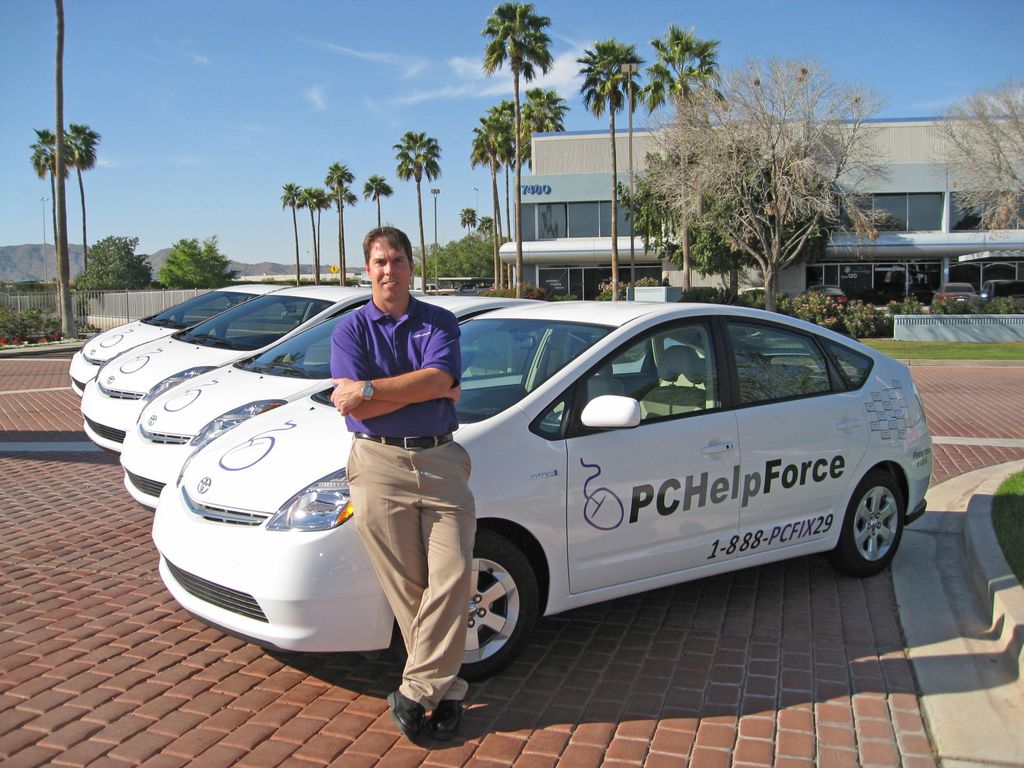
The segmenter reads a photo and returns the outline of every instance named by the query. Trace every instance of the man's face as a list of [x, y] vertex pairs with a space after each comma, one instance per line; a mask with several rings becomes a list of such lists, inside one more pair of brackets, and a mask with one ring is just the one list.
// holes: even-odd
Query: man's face
[[386, 240], [378, 239], [372, 244], [366, 270], [371, 281], [374, 298], [388, 302], [404, 300], [408, 296], [412, 277], [412, 266], [410, 260], [403, 250], [392, 247]]

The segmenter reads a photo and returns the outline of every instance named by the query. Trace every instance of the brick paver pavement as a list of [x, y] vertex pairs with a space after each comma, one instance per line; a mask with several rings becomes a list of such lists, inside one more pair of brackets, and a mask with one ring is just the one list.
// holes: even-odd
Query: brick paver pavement
[[[473, 686], [460, 740], [428, 749], [408, 744], [392, 725], [384, 699], [401, 669], [394, 654], [275, 655], [203, 625], [179, 609], [157, 578], [155, 552], [149, 536], [151, 513], [125, 494], [116, 457], [106, 453], [0, 454], [0, 575], [0, 762], [5, 766], [462, 766], [687, 766], [935, 765], [907, 661], [889, 573], [861, 581], [837, 575], [820, 556], [803, 558], [604, 603], [541, 620], [523, 656], [504, 673]], [[914, 374], [924, 394], [932, 431], [938, 435], [1024, 437], [1018, 369], [916, 369]], [[76, 397], [68, 391], [0, 394], [0, 439], [81, 439]], [[1004, 448], [992, 453], [957, 444], [937, 447], [937, 477], [950, 476], [983, 463], [1024, 457], [1024, 449]], [[0, 359], [0, 390], [39, 388], [53, 372], [44, 366], [30, 388]], [[958, 396], [946, 375], [963, 385]]]

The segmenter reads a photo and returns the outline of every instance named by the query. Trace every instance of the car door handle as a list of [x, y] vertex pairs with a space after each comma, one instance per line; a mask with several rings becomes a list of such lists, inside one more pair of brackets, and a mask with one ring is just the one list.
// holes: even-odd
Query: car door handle
[[836, 426], [837, 429], [841, 431], [848, 431], [860, 428], [863, 423], [861, 419], [854, 417], [849, 417], [839, 422]]
[[735, 447], [734, 443], [729, 441], [723, 441], [725, 442], [712, 443], [706, 446], [702, 450], [702, 454], [706, 456], [712, 456], [732, 451]]

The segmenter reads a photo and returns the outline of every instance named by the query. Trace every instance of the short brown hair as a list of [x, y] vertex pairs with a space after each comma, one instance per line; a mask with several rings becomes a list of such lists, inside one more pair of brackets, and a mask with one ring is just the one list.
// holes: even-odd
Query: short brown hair
[[374, 243], [379, 240], [383, 240], [393, 248], [404, 251], [411, 264], [412, 262], [412, 247], [410, 239], [404, 232], [397, 228], [389, 226], [372, 229], [365, 237], [363, 243], [364, 259], [366, 264], [369, 264], [370, 252]]

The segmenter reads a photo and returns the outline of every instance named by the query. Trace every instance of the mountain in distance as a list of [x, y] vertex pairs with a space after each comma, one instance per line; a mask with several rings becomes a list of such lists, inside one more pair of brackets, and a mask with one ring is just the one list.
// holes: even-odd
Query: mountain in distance
[[[54, 281], [56, 265], [55, 248], [53, 244], [47, 243], [44, 261], [42, 244], [28, 244], [12, 246], [0, 246], [0, 282]], [[229, 267], [241, 276], [249, 275], [294, 276], [295, 270], [294, 263], [261, 262], [256, 264], [250, 264], [231, 261]], [[69, 244], [71, 275], [73, 280], [83, 269], [83, 249], [81, 245]], [[155, 279], [159, 276], [159, 271], [171, 252], [169, 247], [147, 256]], [[301, 272], [307, 274], [312, 272], [312, 265], [301, 265]]]

